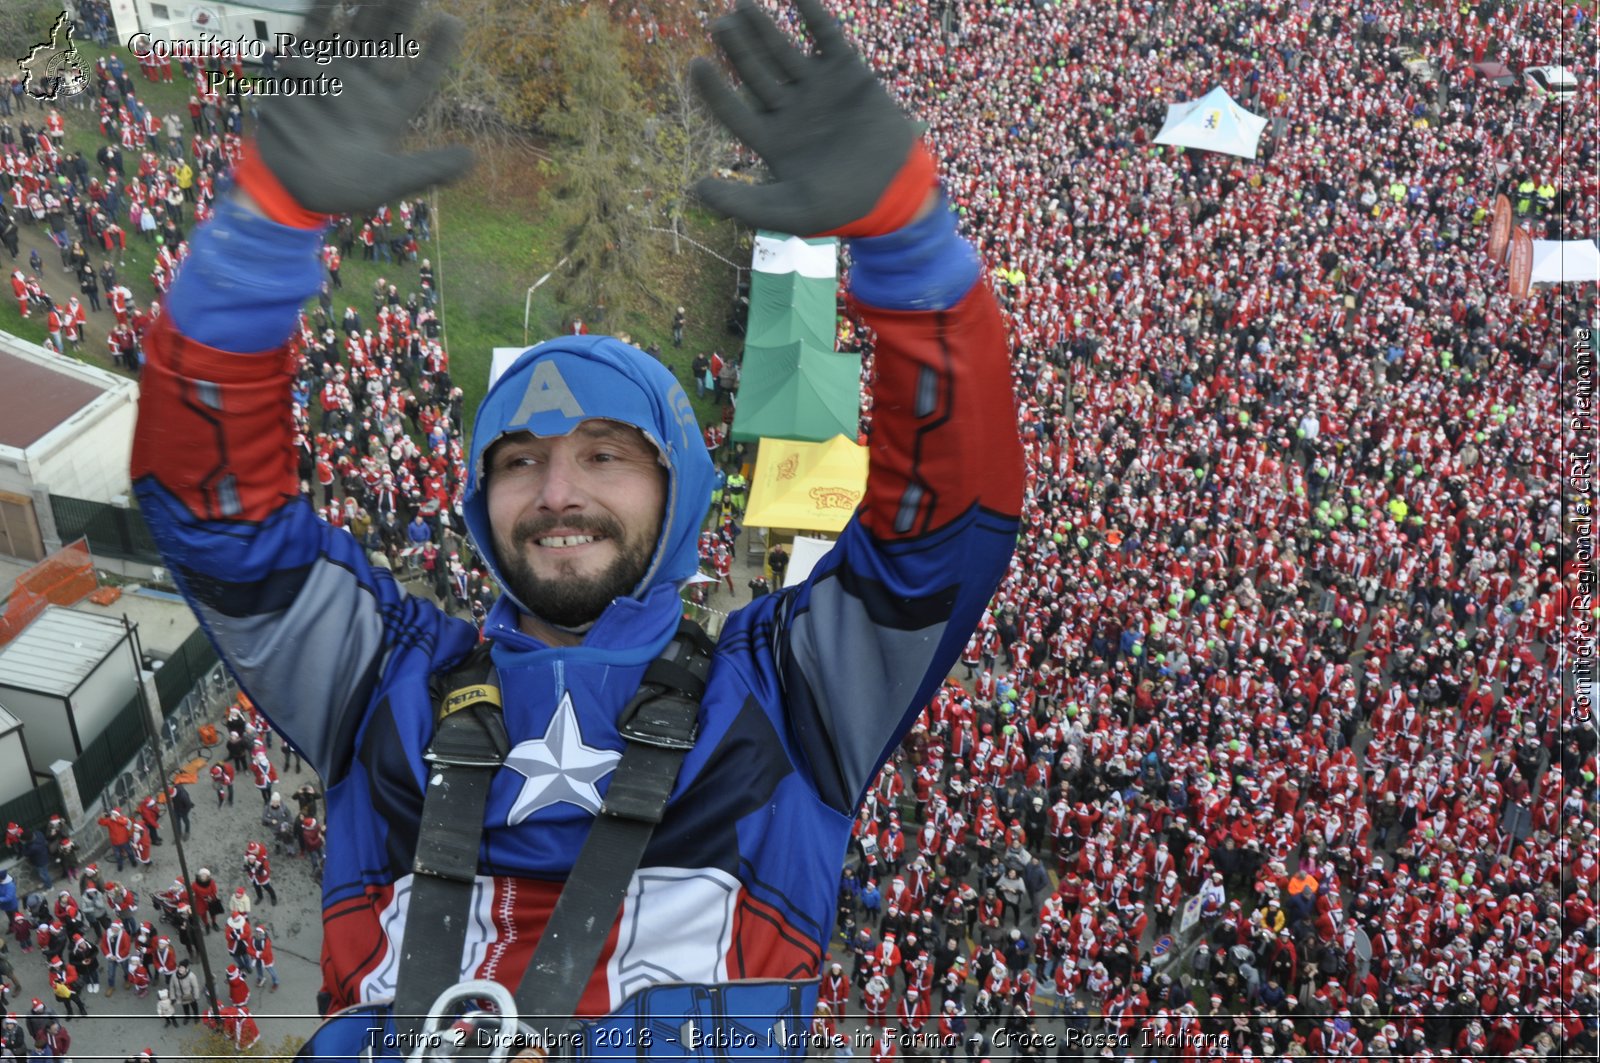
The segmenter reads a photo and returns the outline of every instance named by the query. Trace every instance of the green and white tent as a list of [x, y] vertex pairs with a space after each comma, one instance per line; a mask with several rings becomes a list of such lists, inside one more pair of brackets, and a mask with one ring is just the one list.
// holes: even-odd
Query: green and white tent
[[730, 433], [735, 440], [753, 440], [765, 437], [822, 442], [841, 434], [852, 440], [856, 437], [860, 403], [860, 356], [834, 352], [837, 241], [830, 238], [809, 240], [760, 230], [753, 250], [749, 318], [736, 415]]

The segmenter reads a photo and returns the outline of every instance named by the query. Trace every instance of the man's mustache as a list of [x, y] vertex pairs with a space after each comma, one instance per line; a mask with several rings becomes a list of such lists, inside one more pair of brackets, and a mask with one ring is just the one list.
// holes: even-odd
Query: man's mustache
[[588, 515], [560, 517], [551, 515], [517, 521], [512, 530], [512, 539], [514, 543], [530, 542], [550, 535], [558, 529], [567, 534], [584, 534], [600, 536], [621, 542], [624, 537], [623, 529], [614, 518], [598, 515]]

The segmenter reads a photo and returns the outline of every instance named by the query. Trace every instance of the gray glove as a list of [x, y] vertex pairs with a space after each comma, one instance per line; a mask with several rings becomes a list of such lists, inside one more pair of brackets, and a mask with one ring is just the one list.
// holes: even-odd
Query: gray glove
[[868, 237], [896, 229], [919, 207], [936, 180], [932, 161], [918, 143], [917, 129], [845, 40], [832, 15], [819, 0], [795, 0], [795, 5], [817, 47], [815, 56], [803, 52], [750, 0], [740, 0], [736, 10], [713, 23], [713, 36], [746, 87], [744, 100], [730, 89], [709, 61], [697, 58], [692, 69], [693, 84], [716, 118], [766, 162], [773, 180], [758, 186], [706, 177], [696, 185], [696, 194], [711, 208], [747, 224], [805, 236], [827, 233]]
[[[261, 127], [256, 139], [260, 160], [300, 207], [326, 215], [362, 211], [463, 175], [472, 163], [472, 151], [461, 145], [411, 155], [396, 151], [412, 120], [436, 88], [457, 47], [461, 34], [461, 22], [445, 15], [431, 25], [428, 46], [419, 59], [337, 59], [324, 68], [305, 58], [286, 59], [277, 66], [281, 77], [338, 77], [344, 85], [339, 95], [276, 97], [261, 106]], [[411, 31], [420, 0], [370, 0], [362, 5], [346, 37], [362, 40], [380, 40]], [[327, 38], [334, 0], [318, 0], [299, 36], [308, 40]]]

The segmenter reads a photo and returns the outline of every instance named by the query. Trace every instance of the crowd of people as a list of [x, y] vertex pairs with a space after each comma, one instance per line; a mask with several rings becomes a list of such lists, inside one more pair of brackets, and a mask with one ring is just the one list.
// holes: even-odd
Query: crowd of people
[[[250, 995], [279, 988], [270, 925], [252, 907], [279, 903], [271, 872], [273, 858], [307, 858], [318, 882], [325, 843], [317, 787], [307, 782], [285, 803], [267, 722], [242, 698], [229, 713], [227, 737], [208, 773], [218, 806], [234, 803], [237, 784], [254, 785], [262, 797], [262, 840], [248, 840], [234, 884], [222, 885], [207, 867], [146, 898], [106, 873], [151, 868], [161, 844], [162, 806], [152, 796], [127, 814], [115, 807], [99, 818], [107, 853], [91, 864], [61, 816], [35, 829], [13, 825], [8, 841], [14, 854], [32, 866], [42, 889], [19, 892], [15, 880], [0, 887], [16, 950], [39, 953], [48, 974], [42, 999], [20, 1000], [12, 971], [0, 971], [0, 1010], [9, 1010], [0, 1051], [65, 1058], [71, 1048], [68, 1015], [90, 1013], [84, 998], [118, 989], [151, 999], [169, 1026], [206, 1022], [246, 1049], [259, 1038]], [[485, 583], [468, 569], [473, 555], [455, 521], [462, 483], [462, 392], [450, 380], [435, 303], [434, 272], [417, 243], [430, 235], [429, 205], [420, 200], [383, 208], [369, 217], [343, 218], [329, 231], [323, 257], [327, 278], [317, 305], [303, 315], [296, 397], [302, 481], [331, 525], [348, 528], [399, 575], [421, 577], [440, 600], [480, 616], [491, 599]], [[44, 106], [8, 91], [0, 122], [0, 180], [6, 189], [0, 236], [13, 254], [12, 288], [21, 316], [43, 318], [51, 350], [82, 349], [87, 314], [105, 315], [109, 359], [137, 373], [143, 362], [142, 341], [187, 250], [186, 232], [207, 218], [242, 147], [243, 104], [206, 88], [202, 63], [142, 63], [130, 71], [115, 54], [95, 63], [84, 121], [94, 114], [106, 142], [91, 161], [65, 148], [66, 102]], [[45, 272], [59, 267], [35, 254], [23, 269], [14, 244], [23, 226], [38, 226], [60, 250], [60, 268], [77, 276], [83, 296], [62, 302], [46, 293]], [[142, 304], [119, 275], [129, 239], [146, 239], [153, 249], [152, 300]], [[140, 81], [171, 81], [176, 76], [192, 86], [188, 114], [160, 116], [140, 102]], [[227, 959], [212, 1007], [192, 957], [202, 934], [219, 934]], [[353, 254], [385, 263], [394, 280], [380, 280], [371, 293], [356, 295], [343, 286], [340, 266]], [[168, 790], [185, 823], [194, 799], [181, 784]], [[282, 742], [283, 774], [299, 754]]]
[[[42, 831], [8, 823], [7, 844], [12, 854], [32, 861], [41, 889], [25, 889], [7, 872], [0, 872], [0, 908], [8, 920], [11, 942], [0, 937], [0, 1010], [8, 1013], [0, 1044], [17, 1058], [32, 1055], [66, 1056], [71, 1036], [64, 1026], [72, 1015], [91, 1016], [86, 998], [124, 993], [138, 1000], [152, 999], [165, 1028], [207, 1023], [247, 1048], [260, 1034], [251, 1012], [253, 991], [279, 988], [271, 924], [257, 906], [278, 903], [270, 862], [276, 857], [307, 859], [319, 869], [325, 838], [319, 817], [322, 793], [313, 782], [303, 783], [291, 796], [297, 811], [290, 814], [277, 787], [280, 777], [269, 752], [273, 731], [248, 700], [239, 694], [223, 722], [229, 735], [209, 773], [219, 806], [233, 803], [233, 765], [245, 763], [262, 791], [261, 835], [246, 842], [232, 887], [205, 866], [146, 895], [125, 872], [144, 880], [156, 861], [151, 847], [163, 845], [163, 830], [190, 839], [194, 802], [185, 782], [168, 785], [164, 801], [149, 795], [129, 814], [114, 806], [96, 819], [105, 834], [104, 855], [84, 863], [63, 818], [55, 815]], [[207, 934], [217, 934], [221, 949], [215, 1000], [205, 990], [197, 956]], [[36, 954], [44, 969], [39, 996], [24, 1000], [21, 985], [38, 976], [13, 966]], [[42, 838], [54, 857], [48, 864], [33, 860]], [[284, 744], [283, 772], [299, 758]]]
[[[431, 592], [460, 612], [481, 616], [491, 595], [460, 529], [462, 392], [450, 379], [436, 303], [435, 272], [418, 245], [431, 237], [430, 206], [421, 198], [384, 207], [364, 217], [342, 217], [328, 234], [323, 256], [327, 278], [317, 304], [303, 317], [296, 389], [301, 478], [331, 524], [350, 528], [384, 564], [426, 580]], [[186, 231], [208, 218], [243, 145], [243, 101], [208, 88], [204, 74], [217, 61], [145, 60], [131, 71], [116, 53], [96, 60], [82, 105], [96, 115], [105, 143], [91, 160], [65, 146], [66, 119], [57, 106], [0, 91], [8, 112], [0, 116], [0, 180], [6, 192], [0, 226], [14, 257], [11, 285], [21, 317], [43, 317], [51, 350], [81, 349], [88, 315], [110, 314], [106, 340], [111, 363], [136, 371], [143, 361], [142, 339], [160, 312], [160, 301], [187, 252]], [[60, 252], [60, 268], [77, 276], [84, 296], [61, 301], [45, 291], [44, 272], [57, 267], [34, 252], [25, 269], [12, 245], [21, 225], [46, 230]], [[152, 300], [143, 306], [119, 274], [129, 239], [145, 239], [153, 249]], [[161, 115], [141, 101], [139, 85], [176, 79], [189, 86], [188, 115]], [[343, 287], [343, 260], [355, 254], [392, 267], [393, 278], [379, 278], [369, 296]]]
[[[1508, 192], [1535, 238], [1587, 238], [1596, 232], [1594, 94], [1562, 104], [1477, 77], [1473, 62], [1562, 63], [1593, 76], [1596, 38], [1581, 11], [1550, 5], [1228, 3], [877, 4], [844, 1], [839, 16], [912, 113], [923, 118], [952, 203], [983, 252], [1013, 327], [1017, 392], [1030, 464], [1024, 530], [1011, 571], [957, 671], [866, 799], [840, 895], [840, 951], [824, 982], [819, 1045], [863, 1019], [876, 1032], [869, 1053], [1075, 1055], [1200, 1058], [1505, 1059], [1594, 1052], [1597, 1008], [1595, 730], [1572, 689], [1581, 575], [1559, 453], [1573, 442], [1557, 383], [1573, 330], [1594, 320], [1593, 286], [1543, 289], [1518, 302], [1484, 249], [1494, 197]], [[1219, 85], [1272, 123], [1257, 161], [1152, 145], [1166, 105]]]

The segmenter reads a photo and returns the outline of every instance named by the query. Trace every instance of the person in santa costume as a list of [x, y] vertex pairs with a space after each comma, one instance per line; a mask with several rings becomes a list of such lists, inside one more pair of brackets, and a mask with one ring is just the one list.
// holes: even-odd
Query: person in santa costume
[[862, 991], [861, 998], [866, 1025], [882, 1029], [887, 1021], [891, 993], [890, 984], [881, 969], [874, 967]]

